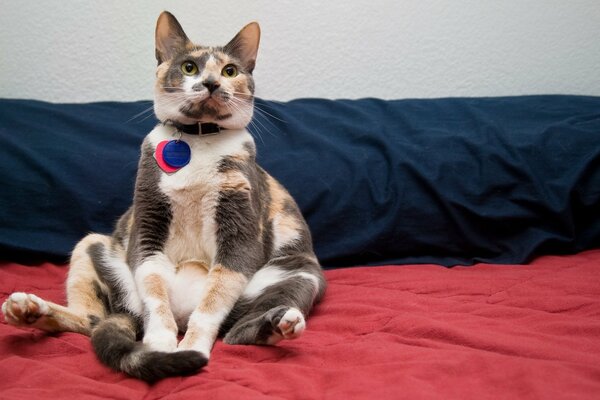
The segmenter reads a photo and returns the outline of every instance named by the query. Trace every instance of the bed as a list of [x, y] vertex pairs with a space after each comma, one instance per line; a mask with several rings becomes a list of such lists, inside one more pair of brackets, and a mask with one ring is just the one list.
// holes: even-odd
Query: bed
[[[316, 252], [325, 268], [330, 288], [309, 319], [304, 336], [272, 347], [215, 345], [209, 365], [196, 376], [166, 379], [151, 386], [99, 364], [86, 337], [71, 333], [51, 335], [0, 323], [0, 399], [135, 399], [240, 398], [245, 399], [390, 398], [598, 398], [600, 394], [600, 98], [576, 96], [525, 96], [517, 97], [414, 100], [342, 100], [302, 99], [284, 103], [257, 99], [257, 113], [251, 128], [257, 143], [260, 164], [283, 183], [296, 198], [312, 230]], [[73, 244], [87, 232], [110, 232], [117, 217], [129, 204], [141, 138], [154, 124], [150, 102], [66, 104], [0, 99], [0, 184], [4, 190], [0, 200], [0, 301], [14, 291], [28, 291], [59, 303], [65, 303], [64, 285], [68, 256]]]

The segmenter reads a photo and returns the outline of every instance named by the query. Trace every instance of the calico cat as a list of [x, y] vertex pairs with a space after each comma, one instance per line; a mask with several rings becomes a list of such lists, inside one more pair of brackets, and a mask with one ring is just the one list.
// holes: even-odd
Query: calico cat
[[[326, 286], [320, 265], [313, 251], [310, 232], [294, 200], [280, 184], [256, 164], [254, 140], [246, 129], [253, 115], [254, 91], [253, 71], [261, 32], [257, 23], [248, 24], [224, 47], [207, 47], [192, 44], [173, 15], [163, 11], [157, 22], [155, 38], [157, 62], [154, 109], [160, 123], [147, 135], [142, 144], [132, 207], [120, 218], [112, 235], [90, 234], [77, 244], [72, 254], [66, 285], [68, 308], [46, 301], [32, 294], [14, 293], [1, 305], [6, 321], [16, 326], [33, 327], [52, 332], [71, 331], [89, 335], [99, 359], [111, 367], [147, 381], [195, 373], [207, 363], [215, 340], [219, 335], [228, 344], [274, 344], [283, 339], [293, 339], [302, 334], [309, 311], [323, 296]], [[178, 332], [185, 334], [178, 344]]]

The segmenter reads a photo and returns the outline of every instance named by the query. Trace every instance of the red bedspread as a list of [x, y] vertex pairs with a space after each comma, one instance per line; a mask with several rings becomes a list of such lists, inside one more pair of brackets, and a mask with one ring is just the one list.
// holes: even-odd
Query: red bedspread
[[[276, 347], [232, 346], [217, 342], [208, 367], [196, 376], [164, 380], [152, 386], [112, 371], [97, 362], [87, 337], [70, 333], [51, 336], [38, 331], [17, 329], [2, 323], [0, 327], [0, 398], [5, 399], [196, 399], [357, 398], [380, 399], [413, 398], [574, 398], [600, 398], [600, 249], [571, 256], [541, 258], [527, 266], [499, 266], [481, 265], [448, 269], [436, 266], [418, 266], [354, 268], [328, 271], [329, 291], [308, 322], [308, 329], [300, 339], [282, 343]], [[27, 267], [11, 264], [0, 266], [0, 301], [15, 290], [29, 291], [51, 300], [64, 302], [63, 285], [66, 268], [47, 264], [37, 267]]]

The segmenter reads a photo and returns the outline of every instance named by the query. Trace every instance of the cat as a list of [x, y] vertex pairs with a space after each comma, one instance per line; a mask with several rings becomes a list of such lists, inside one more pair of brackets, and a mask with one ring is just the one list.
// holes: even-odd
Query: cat
[[[256, 22], [248, 24], [224, 47], [209, 47], [192, 44], [173, 15], [165, 11], [159, 16], [155, 30], [156, 72], [154, 112], [160, 122], [145, 138], [142, 144], [132, 206], [118, 221], [112, 235], [89, 234], [76, 245], [72, 253], [66, 286], [68, 308], [22, 292], [12, 293], [1, 307], [7, 323], [54, 332], [69, 331], [89, 335], [98, 359], [114, 369], [150, 382], [166, 377], [194, 374], [207, 364], [215, 340], [220, 335], [227, 344], [272, 345], [283, 339], [295, 339], [303, 333], [310, 310], [324, 295], [326, 282], [313, 248], [309, 229], [292, 197], [276, 180], [256, 164], [255, 144], [247, 128], [254, 113], [254, 84], [253, 75], [260, 37], [260, 28]], [[184, 335], [178, 343], [178, 332]]]

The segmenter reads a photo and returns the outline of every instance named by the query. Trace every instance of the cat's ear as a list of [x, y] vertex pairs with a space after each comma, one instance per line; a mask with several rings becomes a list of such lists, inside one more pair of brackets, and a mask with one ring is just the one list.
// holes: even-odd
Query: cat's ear
[[155, 52], [158, 63], [159, 64], [170, 59], [176, 54], [178, 50], [183, 49], [190, 42], [178, 21], [172, 14], [164, 10], [160, 15], [157, 21], [155, 33]]
[[225, 52], [231, 54], [242, 61], [246, 70], [251, 73], [255, 66], [260, 38], [260, 28], [258, 22], [252, 22], [244, 27], [224, 48]]

